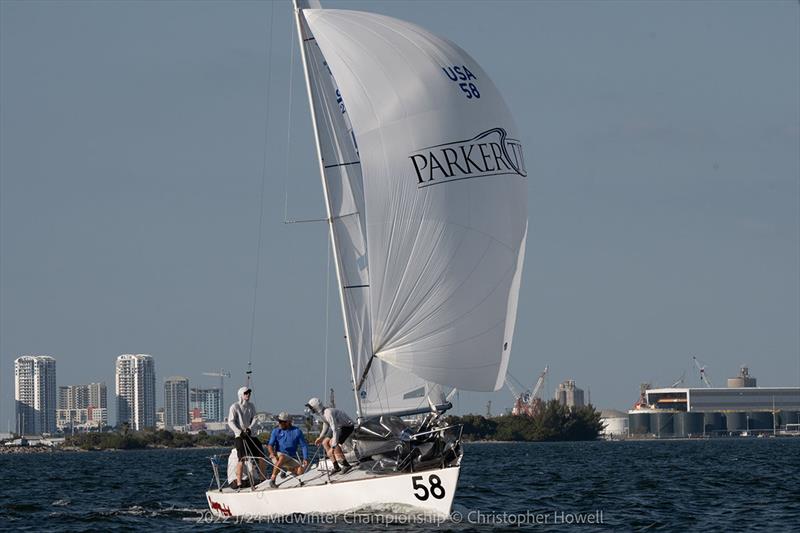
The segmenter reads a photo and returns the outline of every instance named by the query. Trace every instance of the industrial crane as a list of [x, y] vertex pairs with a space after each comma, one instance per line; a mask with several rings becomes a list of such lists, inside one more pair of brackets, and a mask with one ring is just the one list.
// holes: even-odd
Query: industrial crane
[[684, 383], [686, 375], [686, 371], [684, 371], [679, 379], [674, 382], [670, 385], [670, 388], [674, 388]]
[[518, 389], [524, 389], [524, 386], [509, 373], [507, 373], [505, 383], [506, 386], [509, 390], [514, 398], [515, 401], [521, 400], [525, 403], [530, 395], [530, 391], [526, 390], [522, 392]]
[[509, 373], [505, 382], [515, 399], [514, 407], [512, 409], [512, 415], [524, 415], [533, 416], [541, 410], [542, 402], [539, 396], [546, 376], [549, 370], [549, 366], [546, 366], [544, 370], [541, 372], [532, 392], [527, 390], [523, 393], [519, 393], [516, 388], [512, 385], [511, 380], [516, 381]]
[[695, 356], [693, 356], [693, 360], [694, 364], [698, 369], [700, 373], [700, 380], [705, 384], [707, 388], [712, 388], [713, 386], [710, 380], [707, 375], [705, 366], [701, 366], [699, 362]]
[[[506, 386], [511, 393], [514, 399], [514, 403], [511, 412], [514, 415], [525, 414], [527, 404], [531, 394], [530, 390], [525, 389], [524, 385], [515, 378], [509, 373], [507, 372], [505, 383]], [[520, 392], [520, 389], [524, 389], [524, 392]]]
[[225, 414], [224, 391], [224, 379], [232, 377], [230, 373], [220, 369], [219, 372], [204, 372], [203, 375], [207, 376], [216, 377], [220, 377], [220, 386], [219, 409], [219, 421], [222, 422], [225, 420], [224, 412]]
[[546, 365], [536, 381], [536, 385], [534, 385], [528, 405], [530, 406], [530, 410], [532, 414], [535, 414], [542, 410], [542, 400], [539, 396], [539, 394], [542, 390], [542, 385], [544, 385], [544, 378], [550, 370], [550, 365]]

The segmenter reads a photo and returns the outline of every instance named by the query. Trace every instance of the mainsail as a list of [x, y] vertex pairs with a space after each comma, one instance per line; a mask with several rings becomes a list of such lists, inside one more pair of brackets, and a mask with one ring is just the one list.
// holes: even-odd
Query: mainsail
[[340, 10], [300, 9], [298, 21], [330, 221], [351, 366], [361, 415], [396, 411], [442, 398], [442, 386], [471, 390], [498, 390], [503, 383], [511, 349], [527, 228], [527, 190], [525, 164], [515, 123], [499, 92], [482, 68], [461, 48], [412, 24], [376, 14]]

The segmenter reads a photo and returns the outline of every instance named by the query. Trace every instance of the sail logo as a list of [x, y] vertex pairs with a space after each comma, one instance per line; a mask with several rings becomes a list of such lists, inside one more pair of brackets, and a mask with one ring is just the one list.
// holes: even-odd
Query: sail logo
[[409, 156], [417, 181], [417, 187], [421, 188], [453, 181], [499, 175], [512, 175], [527, 176], [521, 143], [517, 140], [509, 137], [505, 129], [497, 127], [480, 133], [469, 139], [451, 142], [419, 149]]

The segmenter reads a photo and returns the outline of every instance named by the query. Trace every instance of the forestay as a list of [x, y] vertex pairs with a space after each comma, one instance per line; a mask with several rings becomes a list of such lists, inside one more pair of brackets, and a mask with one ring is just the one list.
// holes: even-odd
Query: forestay
[[525, 163], [514, 120], [493, 83], [472, 58], [455, 45], [409, 23], [374, 14], [337, 10], [303, 9], [300, 19], [329, 207], [354, 381], [361, 386], [360, 399], [367, 410], [387, 411], [381, 403], [406, 401], [408, 394], [435, 383], [471, 390], [496, 390], [502, 386], [510, 354], [527, 229], [527, 189]]

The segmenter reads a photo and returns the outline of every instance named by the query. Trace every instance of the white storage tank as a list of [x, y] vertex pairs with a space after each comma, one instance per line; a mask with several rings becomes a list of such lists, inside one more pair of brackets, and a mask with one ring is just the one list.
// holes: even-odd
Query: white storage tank
[[605, 426], [601, 434], [602, 437], [608, 439], [626, 437], [628, 434], [628, 415], [623, 412], [615, 410], [602, 410], [600, 421]]

